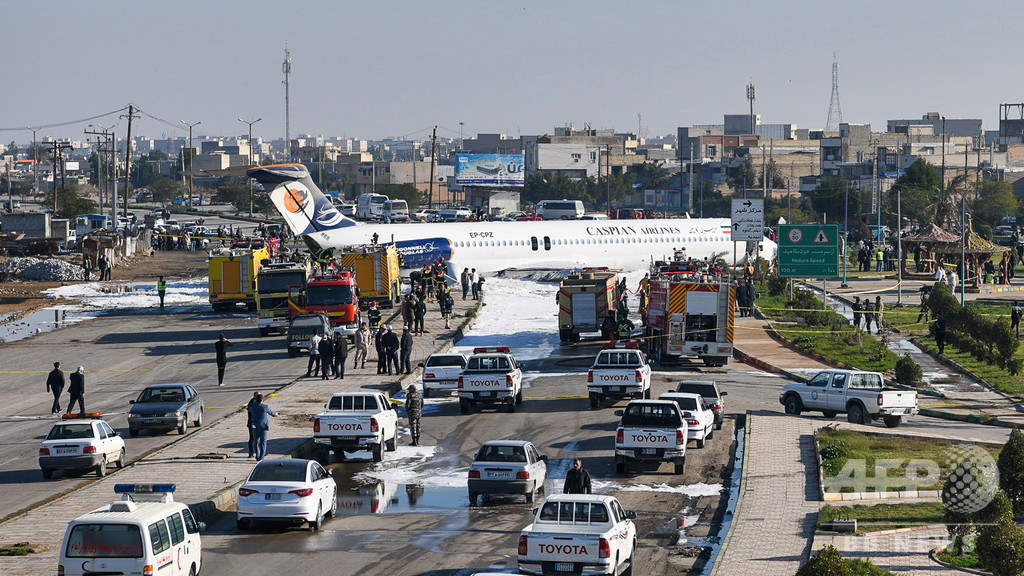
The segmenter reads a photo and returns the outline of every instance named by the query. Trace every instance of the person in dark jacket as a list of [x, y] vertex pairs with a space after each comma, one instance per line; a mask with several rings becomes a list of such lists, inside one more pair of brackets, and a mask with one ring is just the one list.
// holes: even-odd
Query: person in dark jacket
[[420, 421], [422, 413], [423, 399], [416, 389], [415, 385], [410, 384], [407, 389], [407, 393], [405, 406], [409, 422], [411, 438], [411, 443], [414, 447], [419, 445], [420, 431]]
[[54, 369], [48, 375], [46, 383], [47, 392], [52, 392], [54, 400], [51, 409], [51, 414], [56, 414], [60, 413], [60, 396], [65, 386], [65, 382], [64, 375], [60, 368], [60, 362], [54, 362]]
[[336, 335], [334, 341], [334, 373], [336, 379], [343, 379], [344, 377], [345, 362], [347, 361], [348, 351], [348, 345], [347, 338], [340, 335]]
[[227, 346], [234, 345], [229, 341], [227, 341], [224, 335], [220, 333], [218, 341], [215, 344], [216, 356], [216, 360], [218, 371], [218, 384], [223, 387], [223, 380], [227, 361], [226, 350]]
[[444, 287], [443, 293], [439, 293], [440, 310], [445, 322], [445, 328], [450, 330], [450, 320], [453, 312], [454, 304], [454, 300], [448, 287]]
[[414, 313], [414, 309], [413, 294], [406, 294], [402, 301], [401, 308], [401, 314], [404, 325], [409, 326], [413, 325]]
[[252, 424], [252, 412], [248, 410], [248, 408], [259, 401], [257, 399], [262, 395], [258, 392], [254, 392], [252, 397], [246, 407], [247, 411], [248, 447], [248, 457], [250, 458], [254, 457], [255, 451], [256, 438]]
[[470, 273], [468, 268], [464, 268], [464, 270], [461, 275], [460, 279], [462, 290], [462, 299], [466, 300], [468, 293], [470, 289]]
[[329, 379], [334, 365], [334, 344], [332, 338], [332, 334], [329, 330], [321, 340], [318, 346], [318, 351], [320, 356], [321, 362], [322, 379]]
[[946, 319], [944, 318], [941, 310], [936, 311], [935, 332], [935, 338], [937, 347], [940, 355], [944, 353], [945, 340], [946, 336]]
[[411, 357], [413, 345], [413, 337], [408, 325], [403, 327], [400, 342], [400, 358], [399, 373], [410, 374], [411, 372]]
[[70, 400], [67, 408], [66, 413], [70, 414], [75, 403], [78, 403], [80, 413], [85, 413], [84, 400], [85, 386], [84, 371], [84, 367], [79, 366], [75, 372], [71, 374], [69, 378], [70, 382], [69, 389]]
[[383, 342], [383, 338], [386, 332], [386, 326], [382, 324], [378, 328], [374, 336], [374, 341], [377, 354], [377, 374], [382, 374], [386, 373], [386, 366], [387, 360], [385, 348]]
[[573, 468], [568, 471], [566, 477], [563, 488], [563, 493], [568, 494], [592, 494], [592, 489], [590, 476], [588, 471], [582, 467], [582, 462], [580, 458], [575, 458]]
[[603, 340], [611, 340], [616, 333], [617, 323], [614, 317], [614, 311], [609, 311], [609, 312], [602, 324], [602, 328], [601, 328]]
[[380, 323], [381, 319], [381, 313], [375, 301], [370, 302], [370, 307], [367, 311], [367, 316], [369, 324], [369, 327], [371, 331], [376, 329]]
[[425, 301], [421, 298], [414, 303], [414, 319], [413, 332], [422, 335], [424, 332], [424, 321], [427, 309]]
[[855, 297], [851, 308], [853, 316], [853, 320], [852, 321], [855, 328], [859, 329], [861, 324], [861, 308], [860, 297]]
[[251, 429], [253, 430], [255, 453], [256, 460], [261, 461], [266, 454], [267, 446], [267, 434], [269, 427], [269, 423], [268, 416], [278, 417], [276, 413], [263, 403], [263, 398], [262, 394], [257, 393], [252, 403], [246, 408], [251, 418]]
[[399, 371], [399, 361], [398, 352], [400, 348], [400, 342], [398, 336], [392, 331], [391, 326], [387, 326], [387, 330], [381, 339], [385, 354], [386, 361], [385, 364], [388, 375], [392, 375], [392, 366], [397, 374]]

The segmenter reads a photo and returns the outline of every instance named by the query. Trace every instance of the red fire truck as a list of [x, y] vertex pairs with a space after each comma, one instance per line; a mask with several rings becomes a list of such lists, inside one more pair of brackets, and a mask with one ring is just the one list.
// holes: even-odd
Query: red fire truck
[[713, 275], [698, 275], [683, 267], [667, 267], [651, 278], [650, 285], [647, 336], [649, 357], [657, 358], [660, 362], [671, 362], [686, 358], [701, 359], [707, 366], [724, 366], [733, 352], [735, 287], [727, 281], [720, 281]]
[[309, 279], [304, 287], [297, 285], [289, 287], [289, 311], [292, 316], [308, 313], [322, 313], [327, 315], [338, 334], [353, 337], [359, 326], [360, 318], [357, 286], [354, 278], [350, 272], [338, 272], [331, 275], [320, 275]]

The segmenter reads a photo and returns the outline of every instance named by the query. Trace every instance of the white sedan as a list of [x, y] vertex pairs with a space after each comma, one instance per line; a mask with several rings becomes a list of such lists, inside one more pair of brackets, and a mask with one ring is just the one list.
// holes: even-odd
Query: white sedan
[[61, 422], [55, 423], [39, 447], [39, 462], [43, 478], [50, 479], [55, 470], [78, 469], [93, 470], [99, 478], [105, 476], [108, 465], [116, 463], [117, 468], [122, 468], [125, 463], [125, 443], [118, 433], [112, 430], [99, 413], [72, 414], [64, 415]]
[[468, 472], [468, 487], [470, 506], [475, 506], [477, 495], [484, 494], [524, 494], [528, 503], [534, 502], [536, 493], [544, 490], [547, 471], [547, 457], [539, 454], [533, 443], [527, 441], [510, 440], [486, 442], [479, 450]]
[[337, 487], [331, 473], [314, 460], [290, 459], [265, 460], [258, 463], [238, 491], [238, 500], [236, 517], [238, 529], [244, 530], [254, 521], [286, 523], [296, 526], [306, 523], [311, 531], [319, 530], [326, 516], [334, 516], [337, 509]]
[[672, 400], [679, 406], [688, 425], [687, 440], [696, 440], [696, 448], [703, 448], [707, 439], [712, 438], [714, 427], [714, 412], [701, 395], [694, 393], [669, 392], [659, 396], [659, 400]]

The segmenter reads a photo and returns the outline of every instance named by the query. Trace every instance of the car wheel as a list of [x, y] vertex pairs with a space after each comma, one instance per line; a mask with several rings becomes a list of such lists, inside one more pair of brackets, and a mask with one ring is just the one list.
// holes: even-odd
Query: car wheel
[[104, 457], [95, 467], [95, 472], [97, 477], [104, 477], [106, 474], [106, 461]]
[[198, 428], [202, 426], [203, 422], [203, 410], [201, 407], [194, 422], [194, 426]]
[[53, 469], [46, 468], [42, 468], [41, 470], [42, 476], [45, 479], [51, 479], [53, 475]]
[[900, 426], [902, 420], [902, 416], [896, 415], [887, 415], [883, 416], [883, 420], [886, 426], [890, 428], [895, 428]]
[[472, 507], [476, 506], [476, 502], [477, 500], [478, 494], [474, 493], [475, 492], [470, 491], [468, 495], [469, 499], [469, 506]]
[[196, 568], [194, 564], [193, 564], [190, 568], [189, 576], [197, 576]]
[[707, 430], [705, 429], [704, 433], [701, 437], [696, 440], [696, 446], [698, 449], [702, 449], [705, 447], [707, 435]]
[[249, 522], [246, 520], [240, 519], [236, 519], [236, 526], [238, 530], [243, 531], [247, 530], [249, 527]]
[[802, 410], [802, 404], [798, 396], [794, 395], [789, 395], [786, 399], [784, 404], [786, 413], [792, 415], [799, 415]]
[[648, 400], [651, 399], [651, 389], [649, 388], [643, 392], [643, 398]]
[[721, 430], [724, 422], [724, 416], [723, 419], [715, 423], [715, 429], [717, 430]]
[[515, 401], [514, 397], [510, 397], [507, 402], [508, 412], [512, 413], [516, 411], [515, 405]]
[[130, 428], [129, 433], [131, 437], [136, 437], [140, 434], [138, 429]]
[[308, 522], [310, 532], [318, 531], [322, 525], [323, 519], [322, 504], [318, 504], [318, 508], [314, 519]]
[[335, 518], [337, 513], [337, 491], [336, 489], [332, 491], [331, 502], [331, 507], [327, 514], [329, 516], [332, 518]]
[[460, 399], [459, 402], [460, 414], [468, 414], [469, 410], [469, 404], [468, 400]]
[[397, 428], [395, 433], [391, 439], [386, 441], [385, 448], [388, 451], [396, 451], [397, 445]]
[[118, 469], [120, 469], [124, 467], [125, 461], [125, 450], [123, 447], [120, 451], [117, 461], [116, 465]]
[[600, 401], [600, 397], [597, 393], [591, 392], [589, 396], [590, 409], [594, 410], [599, 408]]
[[686, 458], [679, 458], [674, 460], [674, 473], [678, 475], [679, 474], [685, 474], [685, 468]]
[[536, 491], [536, 485], [535, 485], [525, 494], [527, 503], [534, 503], [535, 499]]
[[298, 354], [297, 353], [296, 349], [289, 347], [288, 350], [288, 356], [290, 357], [294, 357]]
[[707, 439], [713, 439], [714, 435], [714, 431], [715, 429], [713, 425], [709, 426], [707, 434]]
[[516, 395], [515, 400], [515, 404], [520, 405], [522, 404], [523, 400], [522, 391], [521, 391]]
[[615, 461], [616, 473], [620, 474], [624, 474], [627, 472], [627, 468], [625, 458], [620, 456], [616, 456]]
[[631, 549], [631, 553], [626, 562], [628, 564], [621, 573], [622, 576], [632, 576], [634, 572], [634, 562], [636, 547], [636, 542], [634, 538], [633, 544]]
[[383, 446], [380, 444], [378, 444], [373, 447], [372, 452], [372, 456], [373, 462], [381, 462], [383, 458]]
[[180, 435], [184, 435], [188, 432], [187, 414], [177, 429]]
[[261, 337], [265, 337], [269, 335], [271, 331], [267, 328], [259, 328], [259, 332]]
[[427, 388], [424, 385], [423, 390], [423, 397], [426, 398], [430, 398], [431, 396], [431, 389]]
[[867, 424], [863, 407], [859, 403], [855, 403], [848, 408], [848, 422], [856, 424]]

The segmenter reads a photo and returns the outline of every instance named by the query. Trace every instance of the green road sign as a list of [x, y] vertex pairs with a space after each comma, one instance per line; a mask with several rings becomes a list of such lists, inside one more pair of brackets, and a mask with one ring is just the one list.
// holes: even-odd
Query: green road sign
[[814, 225], [780, 225], [778, 241], [779, 271], [780, 277], [811, 278], [831, 278], [839, 276], [839, 238], [838, 225]]

